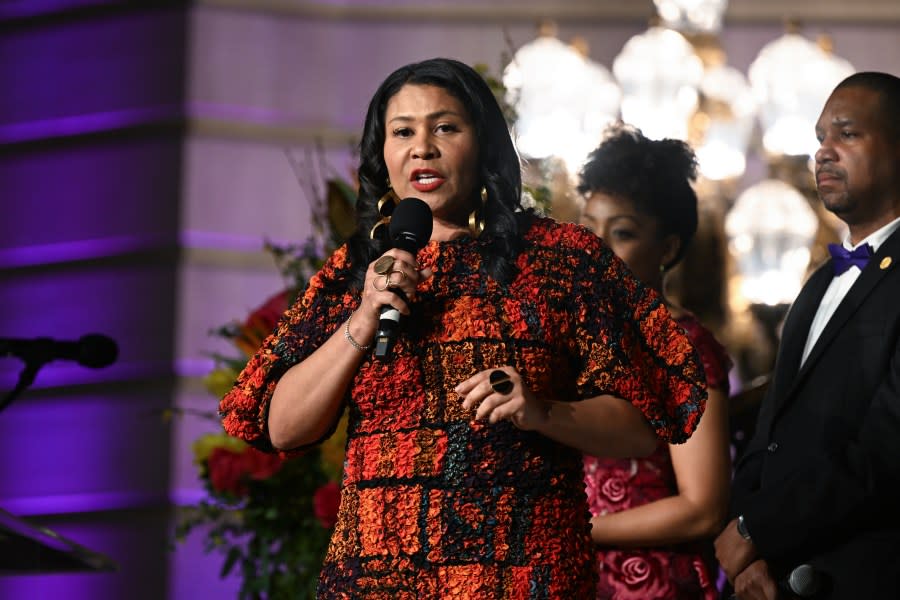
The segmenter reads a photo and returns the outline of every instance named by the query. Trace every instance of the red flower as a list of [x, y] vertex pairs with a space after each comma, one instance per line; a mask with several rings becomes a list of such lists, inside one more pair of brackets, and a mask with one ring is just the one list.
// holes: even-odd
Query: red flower
[[280, 470], [283, 463], [281, 458], [276, 454], [265, 453], [251, 447], [244, 451], [246, 471], [250, 478], [257, 480], [262, 480], [270, 478]]
[[673, 598], [675, 591], [667, 575], [668, 569], [668, 558], [661, 553], [636, 553], [611, 551], [604, 556], [604, 570], [601, 574], [601, 589], [612, 597], [624, 600], [642, 600], [648, 598]]
[[313, 498], [313, 503], [314, 513], [324, 528], [329, 529], [333, 527], [337, 520], [338, 511], [340, 500], [340, 489], [337, 483], [333, 482], [328, 482], [317, 489]]
[[241, 327], [239, 335], [234, 340], [236, 345], [249, 356], [253, 356], [262, 343], [273, 331], [279, 319], [289, 306], [288, 302], [293, 293], [289, 290], [285, 290], [270, 298], [262, 305], [253, 311]]
[[271, 332], [284, 312], [289, 308], [288, 302], [292, 292], [289, 290], [284, 290], [268, 299], [264, 304], [259, 307], [248, 317], [247, 324], [258, 323]]
[[248, 479], [262, 480], [270, 477], [279, 471], [282, 464], [281, 460], [277, 455], [264, 453], [254, 448], [247, 448], [240, 452], [225, 448], [219, 447], [212, 450], [207, 461], [208, 474], [211, 486], [215, 491], [240, 496], [246, 495], [248, 491], [247, 484]]
[[631, 557], [624, 560], [621, 565], [623, 579], [627, 585], [634, 586], [640, 584], [650, 577], [651, 569], [647, 561], [642, 557]]
[[626, 496], [629, 487], [627, 482], [614, 474], [612, 474], [601, 484], [601, 491], [606, 498], [611, 502], [616, 503], [621, 502]]
[[224, 493], [228, 493], [238, 496], [246, 494], [246, 486], [243, 480], [244, 471], [242, 453], [219, 447], [212, 450], [207, 461], [207, 465], [210, 482], [214, 490]]
[[634, 502], [635, 489], [633, 479], [637, 472], [637, 465], [633, 459], [603, 459], [590, 456], [586, 456], [584, 462], [586, 469], [585, 483], [590, 505], [591, 512], [596, 515], [600, 515], [617, 512], [631, 507]]

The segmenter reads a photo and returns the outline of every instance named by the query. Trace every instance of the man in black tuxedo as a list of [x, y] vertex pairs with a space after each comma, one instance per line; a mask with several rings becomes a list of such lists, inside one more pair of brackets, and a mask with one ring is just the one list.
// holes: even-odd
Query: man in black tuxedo
[[900, 79], [889, 74], [869, 72], [852, 75], [839, 84], [831, 94], [815, 127], [820, 146], [815, 156], [818, 195], [825, 207], [849, 225], [849, 237], [831, 248], [833, 258], [812, 275], [788, 312], [771, 385], [761, 406], [755, 434], [736, 466], [732, 495], [733, 519], [715, 541], [717, 556], [740, 600], [788, 597], [786, 578], [797, 567], [814, 574], [806, 597], [837, 599], [900, 598], [900, 267]]

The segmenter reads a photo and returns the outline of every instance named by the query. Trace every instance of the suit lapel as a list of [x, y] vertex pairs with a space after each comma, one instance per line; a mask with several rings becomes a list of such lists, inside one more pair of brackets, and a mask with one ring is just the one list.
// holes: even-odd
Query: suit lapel
[[786, 317], [782, 330], [781, 341], [776, 362], [776, 369], [773, 379], [771, 392], [778, 411], [788, 396], [788, 391], [792, 388], [797, 374], [810, 327], [819, 305], [832, 279], [832, 269], [830, 260], [813, 273], [792, 305]]
[[900, 229], [885, 241], [852, 286], [837, 308], [825, 327], [793, 382], [792, 389], [801, 381], [830, 345], [836, 335], [847, 322], [857, 311], [867, 296], [878, 284], [895, 266], [897, 261], [900, 257]]

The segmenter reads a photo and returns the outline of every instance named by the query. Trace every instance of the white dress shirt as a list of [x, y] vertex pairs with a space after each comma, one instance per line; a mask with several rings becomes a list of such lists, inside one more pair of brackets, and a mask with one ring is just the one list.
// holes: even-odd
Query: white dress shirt
[[[861, 271], [856, 265], [852, 265], [849, 269], [840, 275], [833, 278], [820, 303], [810, 328], [801, 361], [802, 367], [819, 337], [838, 306], [857, 279]], [[867, 243], [872, 246], [873, 253], [877, 252], [880, 246], [900, 225], [900, 218], [898, 218], [873, 233], [856, 245], [851, 245], [848, 236], [843, 241], [843, 247], [851, 251]]]

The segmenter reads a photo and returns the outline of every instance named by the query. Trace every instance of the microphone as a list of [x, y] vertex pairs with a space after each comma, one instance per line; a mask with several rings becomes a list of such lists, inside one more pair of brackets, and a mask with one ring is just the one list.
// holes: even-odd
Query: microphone
[[779, 588], [783, 591], [791, 593], [800, 598], [813, 598], [823, 590], [825, 586], [825, 575], [810, 564], [802, 564], [791, 570], [787, 577], [779, 582]]
[[[777, 582], [777, 587], [781, 592], [797, 598], [814, 598], [825, 591], [828, 587], [828, 583], [827, 576], [810, 564], [801, 564], [790, 571], [788, 575]], [[731, 594], [728, 600], [737, 600], [737, 594]]]
[[118, 348], [116, 342], [107, 336], [99, 334], [86, 334], [76, 341], [60, 341], [45, 337], [30, 339], [0, 338], [0, 356], [14, 356], [24, 361], [28, 366], [39, 367], [48, 362], [59, 359], [77, 361], [80, 365], [92, 368], [100, 368], [108, 366], [116, 360], [118, 353]]
[[[427, 244], [431, 236], [433, 226], [431, 208], [421, 199], [410, 197], [399, 202], [392, 213], [388, 231], [392, 247], [401, 249], [414, 255]], [[380, 360], [389, 360], [393, 346], [398, 336], [401, 313], [394, 307], [387, 305], [381, 307], [378, 328], [375, 335], [375, 357]], [[400, 289], [389, 288], [396, 294], [405, 300], [405, 296]]]

